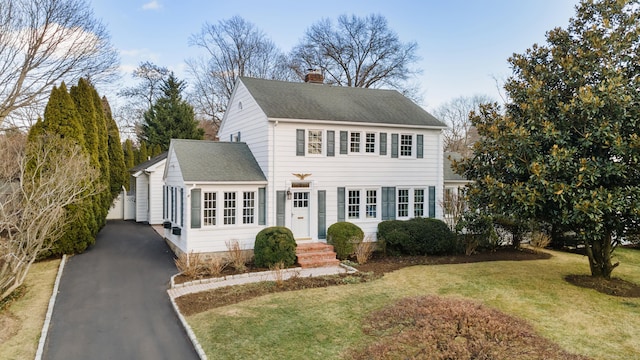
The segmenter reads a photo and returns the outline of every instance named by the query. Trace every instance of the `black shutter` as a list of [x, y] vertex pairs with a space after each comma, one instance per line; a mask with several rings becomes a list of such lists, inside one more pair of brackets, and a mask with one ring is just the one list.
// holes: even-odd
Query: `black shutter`
[[191, 192], [191, 228], [201, 228], [201, 189], [192, 189]]
[[326, 239], [326, 190], [318, 190], [318, 239]]
[[180, 226], [183, 227], [184, 225], [184, 188], [181, 187], [180, 190]]
[[327, 131], [327, 156], [335, 156], [335, 131]]
[[386, 155], [387, 153], [387, 133], [380, 133], [380, 145], [379, 154], [382, 155]]
[[297, 129], [296, 132], [296, 155], [299, 156], [304, 156], [305, 154], [305, 130], [303, 129]]
[[429, 186], [428, 190], [429, 192], [429, 217], [433, 219], [436, 215], [436, 201], [435, 186]]
[[391, 134], [391, 157], [394, 158], [398, 158], [398, 134]]
[[348, 138], [348, 132], [346, 131], [340, 131], [340, 154], [347, 154], [348, 152], [348, 142], [347, 144]]
[[276, 191], [276, 226], [285, 226], [285, 213], [286, 195], [285, 191]]
[[418, 134], [416, 137], [416, 141], [417, 151], [416, 149], [417, 158], [423, 158], [424, 156], [424, 147], [423, 143], [424, 141], [424, 137], [422, 134]]
[[266, 223], [266, 189], [263, 187], [258, 189], [258, 225], [265, 225]]
[[382, 202], [381, 217], [382, 220], [395, 220], [395, 197], [396, 187], [382, 187], [381, 202]]
[[337, 192], [338, 197], [337, 206], [337, 215], [338, 213], [337, 220], [340, 222], [345, 221], [345, 188], [343, 187], [339, 187], [337, 188], [338, 194]]

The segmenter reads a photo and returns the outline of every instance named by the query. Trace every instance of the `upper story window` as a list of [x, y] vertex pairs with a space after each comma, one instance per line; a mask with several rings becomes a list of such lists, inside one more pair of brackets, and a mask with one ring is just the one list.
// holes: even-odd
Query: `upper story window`
[[413, 146], [413, 136], [410, 134], [401, 134], [400, 137], [400, 156], [405, 157], [411, 157], [413, 154], [412, 150]]
[[376, 151], [376, 134], [374, 133], [366, 133], [365, 136], [365, 152], [368, 153], [375, 153]]
[[322, 154], [322, 150], [323, 138], [322, 140], [323, 130], [308, 130], [307, 134], [308, 139], [307, 152], [309, 154], [318, 155]]
[[354, 132], [350, 133], [350, 152], [353, 153], [360, 153], [361, 141], [361, 133], [357, 132]]

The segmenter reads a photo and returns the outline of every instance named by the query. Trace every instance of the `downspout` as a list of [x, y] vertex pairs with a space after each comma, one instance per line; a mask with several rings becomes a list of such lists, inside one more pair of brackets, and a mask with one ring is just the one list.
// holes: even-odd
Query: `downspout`
[[[278, 125], [278, 120], [276, 120], [273, 127], [272, 146], [272, 159], [271, 174], [271, 178], [270, 185], [272, 190], [271, 192], [273, 201], [273, 209], [274, 213], [272, 213], [273, 219], [277, 219], [277, 210], [275, 184], [275, 173], [276, 167], [275, 169], [276, 149], [275, 150], [276, 142], [276, 129]], [[275, 226], [277, 222], [273, 222], [272, 225]]]

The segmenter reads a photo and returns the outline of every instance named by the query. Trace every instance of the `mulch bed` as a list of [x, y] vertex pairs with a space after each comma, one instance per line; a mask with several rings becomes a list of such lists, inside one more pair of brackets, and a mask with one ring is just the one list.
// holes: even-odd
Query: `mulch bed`
[[597, 291], [608, 295], [620, 297], [625, 297], [640, 298], [640, 286], [636, 284], [617, 278], [606, 279], [597, 277], [593, 277], [589, 275], [569, 275], [565, 277], [566, 281], [574, 285], [585, 288], [593, 289]]

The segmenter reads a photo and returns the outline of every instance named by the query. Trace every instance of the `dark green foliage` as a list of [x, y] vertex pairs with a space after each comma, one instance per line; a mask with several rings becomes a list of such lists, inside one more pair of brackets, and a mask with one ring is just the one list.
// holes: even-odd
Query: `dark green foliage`
[[137, 153], [138, 157], [136, 163], [136, 165], [140, 164], [148, 160], [149, 154], [148, 156], [148, 151], [147, 146], [145, 142], [141, 142]]
[[415, 218], [406, 221], [392, 220], [379, 223], [378, 228], [378, 238], [383, 240], [387, 251], [392, 255], [433, 255], [450, 254], [455, 253], [458, 249], [454, 233], [452, 233], [448, 226], [441, 220], [429, 218]]
[[163, 152], [162, 149], [159, 144], [155, 144], [157, 145], [154, 145], [150, 152], [150, 155], [152, 158], [157, 156], [161, 154]]
[[64, 82], [58, 87], [54, 87], [51, 92], [49, 100], [45, 108], [42, 131], [52, 134], [57, 134], [62, 138], [71, 139], [83, 148], [85, 147], [84, 135], [84, 131], [80, 121], [80, 117], [75, 107], [73, 100], [67, 90]]
[[110, 189], [111, 199], [115, 199], [120, 192], [127, 179], [128, 181], [128, 172], [125, 165], [123, 149], [121, 144], [118, 127], [112, 116], [112, 112], [106, 96], [101, 99], [101, 104], [105, 117], [107, 129], [108, 158], [109, 158]]
[[580, 2], [566, 29], [556, 28], [546, 33], [546, 44], [536, 45], [522, 54], [515, 54], [509, 59], [514, 75], [504, 84], [509, 101], [503, 110], [495, 104], [486, 104], [470, 117], [481, 139], [474, 145], [474, 155], [457, 164], [457, 172], [472, 181], [468, 193], [471, 208], [481, 212], [551, 224], [555, 227], [572, 230], [585, 247], [592, 275], [609, 278], [616, 265], [612, 260], [613, 251], [628, 230], [635, 228], [640, 221], [640, 140], [640, 96], [638, 75], [640, 27], [640, 8], [638, 1], [597, 0]]
[[294, 264], [296, 257], [295, 253], [296, 249], [296, 243], [293, 234], [287, 227], [269, 227], [262, 230], [257, 234], [254, 247], [254, 257], [255, 265], [259, 267], [271, 267], [282, 261], [284, 266], [290, 266]]
[[123, 154], [126, 171], [127, 171], [125, 179], [125, 185], [128, 186], [128, 182], [126, 180], [128, 177], [128, 170], [129, 170], [135, 166], [135, 156], [136, 156], [133, 145], [132, 141], [130, 139], [126, 139], [123, 145]]
[[163, 152], [169, 149], [170, 139], [203, 139], [204, 134], [204, 130], [198, 127], [193, 108], [188, 102], [183, 99], [181, 94], [186, 85], [183, 81], [179, 81], [172, 72], [167, 79], [163, 81], [161, 88], [163, 95], [152, 106], [149, 110], [144, 113], [144, 118], [139, 139], [140, 143], [145, 143], [150, 147], [160, 146]]
[[330, 226], [327, 231], [327, 242], [334, 246], [338, 259], [345, 260], [354, 253], [355, 245], [363, 240], [364, 236], [362, 229], [353, 223], [345, 222], [337, 222]]

